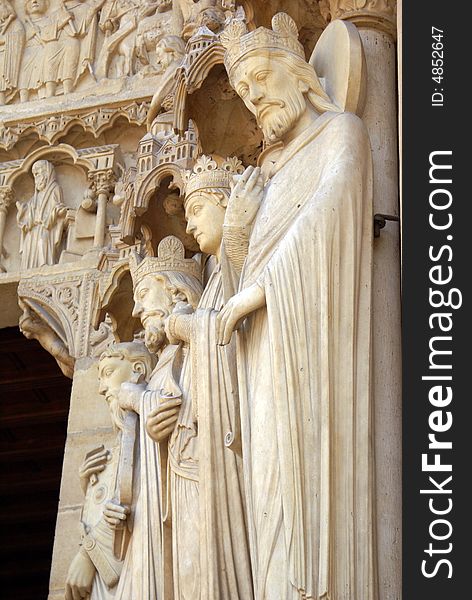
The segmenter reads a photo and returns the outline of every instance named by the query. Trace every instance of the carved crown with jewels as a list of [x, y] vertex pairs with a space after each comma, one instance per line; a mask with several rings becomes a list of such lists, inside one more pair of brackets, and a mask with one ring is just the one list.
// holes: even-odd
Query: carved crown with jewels
[[192, 258], [188, 259], [185, 258], [185, 249], [183, 244], [179, 239], [174, 236], [167, 236], [161, 240], [158, 246], [156, 257], [149, 257], [143, 258], [136, 252], [129, 257], [129, 264], [134, 286], [138, 285], [141, 280], [148, 275], [154, 275], [161, 272], [168, 271], [178, 271], [190, 276], [194, 277], [200, 281], [202, 276], [200, 264]]
[[304, 49], [298, 38], [298, 29], [294, 20], [287, 13], [281, 12], [272, 17], [272, 30], [264, 27], [260, 27], [251, 32], [247, 31], [246, 24], [241, 20], [233, 20], [220, 35], [220, 40], [226, 51], [224, 59], [225, 66], [229, 74], [244, 56], [253, 51], [264, 49], [270, 52], [280, 50], [294, 54], [305, 61], [305, 54]]
[[224, 160], [218, 157], [214, 157], [202, 155], [196, 161], [192, 171], [186, 171], [183, 176], [185, 187], [185, 203], [187, 202], [191, 194], [197, 191], [212, 188], [230, 188], [233, 181], [233, 177], [243, 173], [244, 167], [241, 161], [236, 157], [229, 157]]

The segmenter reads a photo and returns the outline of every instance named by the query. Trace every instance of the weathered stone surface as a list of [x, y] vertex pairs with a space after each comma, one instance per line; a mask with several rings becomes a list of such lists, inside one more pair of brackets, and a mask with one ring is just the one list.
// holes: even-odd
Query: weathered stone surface
[[[398, 188], [395, 62], [395, 1], [348, 1], [118, 0], [0, 0], [0, 273], [1, 327], [19, 324], [26, 337], [38, 340], [56, 359], [64, 374], [73, 380], [49, 597], [56, 600], [93, 589], [92, 599], [160, 600], [201, 597], [210, 600], [261, 600], [329, 596], [336, 600], [398, 600], [400, 593], [400, 500], [399, 242], [394, 224], [373, 240], [373, 212], [397, 213]], [[114, 348], [142, 348], [142, 339], [157, 362], [152, 374], [130, 355], [99, 357]]]

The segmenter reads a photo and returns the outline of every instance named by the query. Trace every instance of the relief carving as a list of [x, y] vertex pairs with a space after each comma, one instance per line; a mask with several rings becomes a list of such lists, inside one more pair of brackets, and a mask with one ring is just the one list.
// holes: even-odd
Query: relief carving
[[17, 221], [21, 231], [20, 251], [21, 257], [21, 268], [25, 270], [42, 266], [56, 264], [58, 257], [58, 251], [62, 239], [65, 218], [67, 210], [63, 200], [63, 192], [57, 181], [54, 167], [49, 161], [41, 160], [33, 163], [32, 172], [35, 183], [35, 192], [32, 198], [26, 202], [17, 202]]
[[11, 4], [8, 0], [0, 0], [0, 106], [5, 104], [10, 95], [15, 93], [18, 85], [18, 79], [20, 68], [20, 64], [25, 38], [25, 33], [23, 25], [17, 16]]
[[14, 196], [13, 191], [10, 187], [6, 186], [0, 186], [0, 273], [5, 272], [5, 268], [2, 264], [2, 259], [5, 254], [5, 250], [3, 246], [3, 241], [5, 230], [7, 213], [9, 208], [13, 201]]

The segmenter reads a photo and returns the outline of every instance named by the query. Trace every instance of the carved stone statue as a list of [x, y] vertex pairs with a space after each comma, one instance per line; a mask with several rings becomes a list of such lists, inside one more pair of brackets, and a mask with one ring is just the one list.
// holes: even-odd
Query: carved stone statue
[[23, 26], [11, 4], [8, 0], [0, 0], [0, 105], [4, 105], [7, 100], [7, 96], [13, 95], [17, 88], [20, 64], [25, 38], [25, 34]]
[[[184, 258], [184, 247], [176, 237], [168, 236], [159, 244], [157, 257], [149, 257], [139, 262], [135, 261], [132, 270], [135, 303], [133, 315], [140, 318], [145, 330], [145, 340], [149, 350], [159, 356], [145, 393], [138, 387], [127, 385], [123, 391], [122, 406], [138, 413], [149, 434], [141, 438], [142, 446], [140, 512], [145, 516], [139, 537], [134, 533], [116, 596], [118, 600], [164, 599], [172, 597], [172, 570], [174, 574], [175, 598], [198, 597], [199, 575], [198, 461], [195, 417], [191, 410], [188, 359], [188, 349], [181, 344], [169, 344], [164, 329], [164, 320], [175, 310], [191, 311], [198, 303], [202, 289], [200, 278], [201, 268], [197, 261]], [[177, 432], [170, 444], [168, 461], [167, 440], [177, 423]], [[185, 587], [183, 591], [179, 586], [185, 573]], [[187, 596], [187, 590], [191, 590], [195, 595]]]
[[[92, 600], [108, 600], [115, 597], [116, 588], [123, 566], [123, 559], [134, 524], [139, 534], [140, 516], [135, 508], [139, 491], [136, 465], [137, 455], [134, 446], [139, 444], [135, 418], [121, 408], [118, 401], [121, 386], [126, 382], [145, 382], [149, 378], [155, 361], [142, 342], [129, 342], [112, 345], [101, 355], [99, 367], [99, 390], [109, 405], [113, 425], [117, 434], [115, 446], [109, 451], [102, 445], [88, 453], [80, 470], [81, 483], [85, 496], [81, 519], [82, 541], [81, 548], [70, 565], [66, 583], [65, 600], [88, 597]], [[124, 495], [128, 501], [133, 500], [128, 504], [124, 504]]]
[[[175, 313], [169, 317], [166, 327], [170, 339], [179, 339], [190, 345], [192, 394], [192, 409], [198, 424], [199, 468], [200, 585], [197, 596], [211, 600], [251, 599], [253, 595], [244, 501], [242, 461], [240, 456], [239, 411], [234, 349], [231, 345], [225, 348], [216, 346], [215, 312], [222, 307], [224, 300], [234, 293], [234, 279], [220, 262], [224, 216], [233, 176], [243, 171], [242, 163], [235, 158], [223, 160], [202, 156], [196, 163], [192, 172], [187, 174], [185, 206], [188, 233], [194, 236], [202, 251], [211, 257], [206, 268], [208, 279], [200, 301], [194, 314], [187, 315]], [[178, 429], [172, 438], [178, 441]], [[180, 598], [187, 598], [188, 594], [181, 593]]]
[[[238, 326], [238, 375], [241, 409], [242, 444], [255, 594], [256, 600], [323, 598], [372, 600], [377, 597], [374, 558], [370, 375], [372, 231], [372, 181], [370, 143], [363, 123], [353, 114], [339, 112], [324, 91], [313, 68], [306, 61], [294, 21], [282, 12], [272, 18], [272, 30], [261, 27], [248, 34], [242, 21], [230, 23], [221, 38], [226, 49], [225, 63], [231, 84], [255, 116], [269, 146], [260, 159], [265, 185], [260, 191], [261, 204], [250, 232], [248, 249], [238, 293], [230, 299], [218, 316], [218, 342], [226, 345]], [[251, 210], [260, 173], [250, 166], [232, 191], [228, 212], [236, 202], [242, 215]]]
[[66, 213], [66, 207], [63, 202], [62, 190], [56, 179], [54, 166], [48, 160], [39, 160], [32, 165], [32, 172], [35, 183], [35, 192], [32, 198], [26, 202], [17, 202], [17, 221], [21, 231], [20, 249], [21, 259], [21, 268], [25, 269], [39, 267], [45, 265], [54, 265], [57, 261], [57, 254], [62, 238]]

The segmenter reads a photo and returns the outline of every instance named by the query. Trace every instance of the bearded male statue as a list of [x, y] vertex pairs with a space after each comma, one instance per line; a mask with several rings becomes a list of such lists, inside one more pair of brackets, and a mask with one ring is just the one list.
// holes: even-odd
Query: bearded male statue
[[[132, 530], [132, 523], [138, 524], [139, 518], [135, 511], [139, 468], [132, 462], [135, 430], [130, 431], [126, 423], [128, 415], [119, 405], [118, 398], [122, 384], [126, 382], [142, 383], [148, 380], [156, 360], [141, 341], [113, 344], [100, 356], [99, 371], [99, 391], [105, 398], [109, 406], [113, 426], [117, 436], [112, 450], [106, 450], [102, 445], [88, 453], [80, 470], [81, 482], [85, 497], [81, 518], [82, 538], [81, 548], [71, 563], [66, 581], [65, 600], [74, 600], [87, 597], [91, 600], [110, 600], [115, 597], [116, 587], [122, 571], [125, 549], [120, 542], [128, 540]], [[130, 481], [133, 504], [121, 506], [119, 500], [121, 481]]]
[[63, 191], [56, 178], [56, 173], [53, 164], [46, 160], [37, 160], [32, 167], [32, 173], [34, 178], [35, 190], [33, 197], [26, 202], [17, 202], [17, 222], [21, 231], [20, 247], [21, 261], [21, 268], [26, 269], [55, 264], [58, 258], [58, 251], [61, 243], [67, 209], [63, 201]]
[[[190, 400], [191, 391], [188, 346], [176, 342], [170, 344], [164, 328], [165, 320], [174, 312], [188, 313], [196, 308], [202, 291], [200, 262], [185, 258], [185, 250], [181, 241], [171, 235], [161, 241], [158, 247], [157, 257], [133, 257], [131, 264], [135, 301], [133, 316], [140, 318], [145, 332], [145, 342], [149, 350], [157, 355], [158, 361], [144, 393], [141, 387], [129, 384], [123, 386], [120, 406], [137, 412], [148, 433], [141, 437], [141, 492], [137, 508], [142, 516], [140, 535], [133, 535], [116, 596], [120, 600], [157, 600], [197, 598], [200, 578], [198, 547], [198, 464], [197, 427]], [[168, 438], [175, 428], [174, 434], [168, 445]]]
[[[218, 316], [218, 342], [226, 345], [238, 327], [238, 376], [241, 411], [242, 448], [247, 499], [249, 536], [256, 600], [373, 600], [377, 599], [373, 521], [373, 472], [370, 376], [372, 228], [372, 174], [369, 138], [361, 120], [353, 114], [343, 113], [328, 98], [312, 66], [307, 64], [295, 23], [287, 14], [279, 13], [272, 20], [272, 30], [261, 27], [248, 33], [241, 21], [232, 22], [220, 37], [226, 49], [224, 62], [232, 85], [256, 119], [269, 146], [260, 158], [264, 186], [260, 194], [260, 207], [249, 232], [249, 241], [238, 293], [228, 301]], [[233, 190], [227, 211], [235, 204], [244, 220], [246, 199], [252, 206], [259, 172], [249, 167]]]

